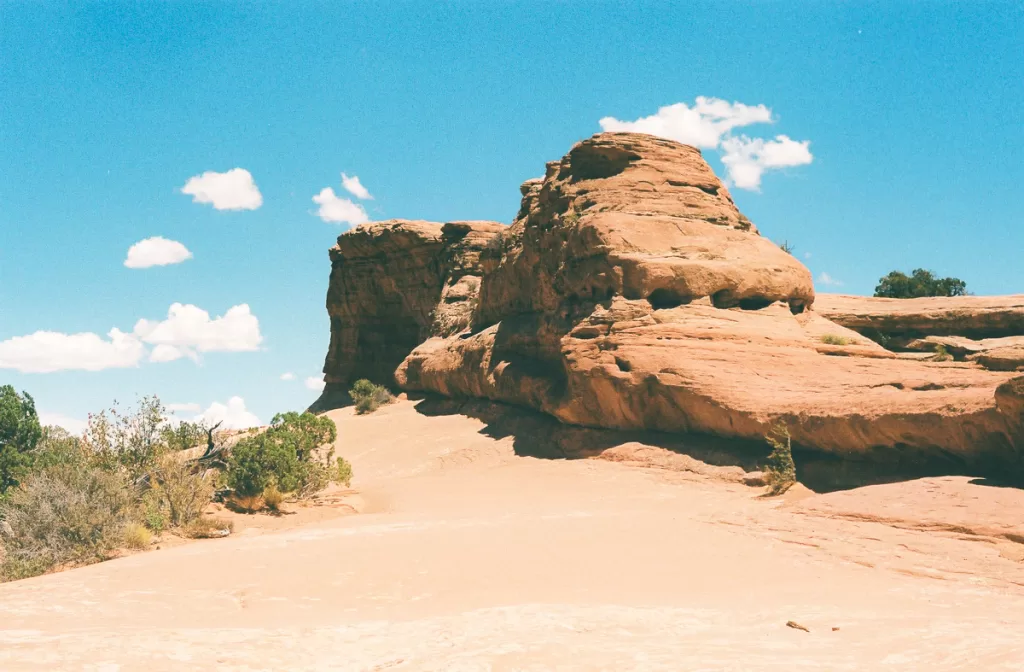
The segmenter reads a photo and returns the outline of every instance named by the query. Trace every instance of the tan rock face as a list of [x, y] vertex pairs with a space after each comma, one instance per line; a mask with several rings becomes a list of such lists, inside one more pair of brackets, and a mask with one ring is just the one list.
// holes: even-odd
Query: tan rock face
[[940, 348], [958, 360], [969, 360], [994, 371], [1011, 371], [1024, 370], [1024, 295], [984, 297], [971, 296], [942, 298], [893, 299], [822, 294], [814, 307], [819, 313], [848, 328], [886, 343], [889, 349], [935, 353]]
[[340, 236], [337, 244], [330, 252], [332, 269], [326, 305], [331, 319], [331, 340], [324, 370], [328, 394], [346, 391], [353, 380], [364, 378], [392, 385], [394, 370], [411, 351], [433, 333], [448, 334], [467, 328], [477, 298], [482, 255], [490, 240], [500, 237], [505, 227], [495, 222], [455, 222], [443, 225], [425, 221], [392, 220], [361, 226]]
[[[464, 282], [449, 261], [437, 274], [450, 301], [439, 301], [427, 336], [397, 367], [394, 377], [400, 388], [499, 401], [536, 408], [572, 424], [595, 427], [701, 433], [760, 439], [774, 421], [786, 422], [798, 446], [847, 455], [883, 455], [888, 459], [925, 459], [930, 455], [952, 456], [966, 463], [996, 464], [1018, 459], [1024, 436], [1015, 398], [995, 391], [1013, 375], [985, 370], [970, 361], [924, 361], [928, 355], [897, 355], [866, 337], [856, 321], [837, 323], [818, 310], [810, 273], [797, 260], [760, 236], [695, 149], [639, 134], [601, 134], [574, 146], [561, 161], [548, 164], [545, 178], [523, 183], [521, 212], [505, 233], [471, 245], [479, 254], [459, 252], [472, 279]], [[474, 306], [472, 283], [479, 279], [479, 302]], [[1007, 317], [992, 318], [992, 324], [1007, 324]]]
[[826, 294], [820, 294], [814, 308], [818, 313], [843, 326], [865, 333], [872, 331], [892, 336], [959, 336], [972, 339], [982, 339], [1024, 336], [1024, 295], [989, 296], [934, 297], [910, 299], [895, 299]]

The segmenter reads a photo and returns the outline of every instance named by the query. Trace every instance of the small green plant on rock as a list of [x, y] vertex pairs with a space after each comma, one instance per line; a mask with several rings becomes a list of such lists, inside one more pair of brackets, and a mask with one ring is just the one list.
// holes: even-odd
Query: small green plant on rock
[[375, 384], [365, 379], [356, 380], [349, 394], [355, 403], [355, 409], [358, 414], [372, 413], [382, 406], [389, 404], [394, 401], [394, 397], [384, 386]]
[[932, 359], [935, 361], [949, 361], [953, 359], [953, 357], [946, 346], [942, 344], [938, 344], [935, 349], [935, 354]]
[[786, 425], [780, 422], [773, 426], [764, 439], [772, 446], [772, 450], [767, 459], [764, 470], [765, 480], [769, 489], [767, 494], [774, 495], [782, 494], [796, 483], [795, 464], [792, 455], [791, 437]]
[[834, 345], [841, 346], [851, 344], [852, 340], [843, 336], [832, 334], [824, 334], [820, 339], [822, 343], [829, 345]]

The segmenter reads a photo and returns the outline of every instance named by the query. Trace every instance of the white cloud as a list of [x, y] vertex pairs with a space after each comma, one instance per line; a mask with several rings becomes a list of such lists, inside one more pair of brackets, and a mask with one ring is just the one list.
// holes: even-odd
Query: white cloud
[[285, 381], [291, 381], [296, 379], [295, 373], [287, 372], [280, 375], [280, 380]]
[[304, 382], [305, 386], [309, 389], [313, 391], [319, 392], [323, 390], [325, 386], [325, 381], [321, 378], [311, 376], [306, 378]]
[[198, 361], [199, 353], [253, 351], [258, 349], [262, 339], [258, 320], [246, 303], [232, 307], [223, 316], [211, 319], [209, 313], [195, 306], [176, 303], [169, 308], [167, 319], [162, 321], [138, 320], [131, 334], [113, 328], [105, 338], [90, 332], [71, 334], [48, 331], [38, 331], [30, 335], [14, 337], [0, 343], [0, 369], [13, 369], [23, 373], [46, 373], [68, 370], [100, 371], [105, 369], [135, 367], [147, 356], [146, 344], [154, 346], [148, 354], [148, 361], [157, 363], [174, 361], [183, 357]]
[[840, 281], [835, 279], [826, 272], [823, 271], [819, 274], [817, 279], [819, 283], [829, 286], [841, 286], [844, 284]]
[[812, 253], [810, 252], [805, 252], [803, 256], [804, 256], [805, 259], [811, 259], [812, 257]]
[[717, 147], [723, 136], [734, 128], [757, 123], [768, 123], [772, 121], [770, 109], [763, 105], [750, 106], [736, 102], [732, 103], [716, 98], [697, 97], [695, 105], [691, 107], [684, 103], [678, 103], [660, 108], [656, 114], [633, 121], [623, 121], [610, 117], [602, 118], [599, 123], [603, 131], [626, 131], [644, 133], [667, 138], [686, 144], [708, 149]]
[[155, 363], [162, 363], [174, 361], [186, 356], [186, 352], [179, 348], [171, 345], [163, 344], [159, 344], [153, 348], [147, 361]]
[[186, 305], [175, 303], [169, 308], [167, 320], [161, 321], [138, 320], [133, 332], [140, 341], [156, 346], [150, 356], [150, 361], [159, 362], [172, 361], [186, 356], [195, 360], [200, 352], [233, 352], [257, 350], [262, 340], [258, 320], [246, 303], [232, 307], [223, 316], [212, 319], [207, 311], [190, 304]]
[[193, 196], [193, 202], [213, 205], [216, 210], [255, 210], [263, 204], [262, 196], [249, 171], [241, 168], [235, 168], [223, 173], [208, 171], [190, 178], [181, 190], [185, 194]]
[[345, 223], [355, 226], [369, 221], [367, 214], [361, 205], [355, 203], [348, 199], [338, 197], [332, 187], [326, 187], [312, 199], [319, 207], [317, 214], [324, 222]]
[[57, 332], [39, 331], [26, 336], [16, 337], [0, 342], [0, 369], [13, 369], [23, 373], [46, 373], [64, 370], [98, 371], [110, 368], [124, 368], [137, 366], [145, 353], [145, 347], [135, 335], [122, 332], [115, 328], [108, 333], [108, 340], [92, 332], [66, 334]]
[[200, 405], [196, 403], [172, 403], [166, 405], [166, 410], [171, 413], [198, 413], [201, 409]]
[[774, 140], [754, 139], [744, 136], [726, 138], [721, 145], [724, 152], [722, 160], [727, 169], [730, 180], [739, 188], [754, 190], [759, 190], [762, 175], [765, 170], [810, 164], [814, 158], [809, 149], [810, 141], [795, 141], [784, 135], [778, 135]]
[[238, 396], [230, 398], [226, 405], [216, 402], [212, 403], [205, 411], [194, 418], [196, 422], [204, 422], [211, 426], [221, 422], [220, 429], [243, 429], [260, 426], [262, 424], [257, 416], [247, 410], [244, 399]]
[[182, 243], [157, 236], [137, 242], [129, 248], [124, 265], [129, 268], [139, 269], [180, 263], [192, 258], [192, 254]]
[[83, 434], [88, 424], [86, 420], [69, 417], [62, 414], [40, 411], [38, 414], [40, 424], [44, 426], [57, 426], [61, 427], [73, 435], [79, 435]]
[[361, 183], [358, 176], [349, 177], [346, 173], [341, 174], [343, 187], [350, 193], [360, 199], [367, 200], [373, 200], [373, 196], [368, 191]]
[[624, 121], [611, 117], [602, 118], [599, 123], [603, 131], [625, 131], [645, 133], [670, 139], [704, 149], [717, 149], [723, 152], [722, 160], [726, 167], [729, 179], [737, 188], [758, 190], [764, 170], [809, 164], [813, 158], [809, 149], [809, 141], [795, 141], [784, 135], [776, 136], [775, 140], [753, 139], [746, 136], [732, 137], [731, 130], [755, 124], [774, 122], [770, 108], [762, 104], [753, 106], [714, 98], [698, 97], [692, 107], [682, 102], [660, 108], [656, 114], [631, 121]]

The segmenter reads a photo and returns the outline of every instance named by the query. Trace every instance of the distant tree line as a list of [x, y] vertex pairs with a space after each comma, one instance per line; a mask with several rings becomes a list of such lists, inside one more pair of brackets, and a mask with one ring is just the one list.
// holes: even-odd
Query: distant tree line
[[909, 276], [899, 271], [893, 271], [881, 278], [875, 289], [874, 296], [886, 298], [950, 297], [967, 295], [966, 282], [954, 277], [938, 278], [930, 271], [923, 269], [915, 269]]

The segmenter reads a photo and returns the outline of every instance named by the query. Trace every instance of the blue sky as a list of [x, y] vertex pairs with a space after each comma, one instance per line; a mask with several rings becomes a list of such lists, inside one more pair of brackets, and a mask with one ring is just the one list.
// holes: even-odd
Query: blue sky
[[[839, 283], [818, 290], [870, 294], [881, 274], [921, 266], [963, 278], [976, 294], [1024, 292], [1024, 5], [1020, 3], [611, 3], [355, 3], [53, 3], [0, 1], [0, 381], [31, 392], [46, 415], [82, 420], [88, 412], [147, 393], [203, 410], [237, 396], [232, 416], [267, 421], [275, 411], [302, 408], [317, 396], [303, 381], [319, 375], [330, 331], [324, 305], [329, 269], [327, 249], [348, 224], [322, 220], [312, 199], [329, 186], [340, 218], [347, 198], [371, 219], [406, 217], [445, 221], [464, 218], [510, 221], [519, 206], [518, 186], [610, 117], [627, 122], [655, 115], [660, 108], [705, 97], [769, 108], [772, 122], [738, 126], [721, 136], [804, 141], [814, 161], [764, 171], [758, 190], [731, 187], [739, 206], [772, 240], [789, 240], [816, 276]], [[132, 339], [139, 319], [152, 321], [138, 366], [76, 371], [94, 352], [13, 349], [9, 341], [40, 332], [107, 335], [115, 327]], [[181, 192], [190, 178], [237, 168], [249, 172], [259, 193], [259, 208], [244, 183], [232, 193], [251, 209], [219, 209]], [[192, 258], [165, 266], [132, 269], [123, 265], [131, 245], [156, 236], [183, 244]], [[238, 305], [249, 311], [210, 325], [193, 313], [156, 328], [174, 303], [202, 308], [212, 321]], [[341, 172], [357, 177], [374, 199], [359, 199], [341, 186]], [[720, 144], [704, 153], [720, 176], [728, 176]], [[51, 359], [47, 373], [25, 372], [25, 356]], [[175, 361], [149, 362], [161, 342]]]

